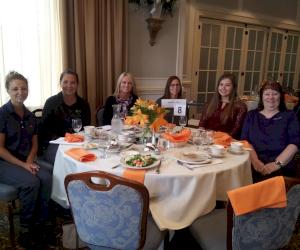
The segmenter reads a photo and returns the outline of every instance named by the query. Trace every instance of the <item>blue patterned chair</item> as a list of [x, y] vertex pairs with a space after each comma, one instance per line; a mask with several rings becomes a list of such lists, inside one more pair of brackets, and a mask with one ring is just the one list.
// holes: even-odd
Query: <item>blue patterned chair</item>
[[300, 184], [300, 179], [285, 177], [286, 189], [289, 190], [287, 194], [288, 205], [284, 208], [266, 208], [238, 216], [234, 215], [230, 201], [228, 201], [227, 209], [216, 209], [210, 213], [197, 219], [190, 227], [190, 231], [203, 250], [219, 250], [223, 249], [246, 250], [265, 250], [278, 249], [287, 245], [293, 233], [300, 211]]
[[15, 187], [9, 185], [3, 184], [5, 183], [0, 183], [0, 200], [1, 202], [5, 202], [7, 203], [8, 215], [9, 226], [10, 234], [10, 239], [12, 247], [16, 246], [15, 245], [15, 235], [13, 218], [14, 212], [13, 214], [13, 210], [15, 199], [16, 201], [18, 197], [17, 190]]
[[[152, 218], [148, 216], [149, 202], [149, 193], [145, 186], [137, 182], [128, 180], [102, 171], [95, 171], [68, 175], [65, 179], [65, 186], [71, 208], [76, 229], [80, 239], [87, 244], [90, 249], [126, 249], [130, 250], [137, 249], [157, 249], [163, 240], [163, 233], [157, 227]], [[151, 237], [146, 237], [146, 233]]]

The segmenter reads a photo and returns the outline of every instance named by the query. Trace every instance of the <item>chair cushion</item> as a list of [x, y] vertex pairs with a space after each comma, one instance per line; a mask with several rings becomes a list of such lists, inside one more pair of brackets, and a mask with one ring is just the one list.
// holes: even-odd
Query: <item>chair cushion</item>
[[0, 200], [3, 201], [11, 201], [17, 199], [17, 189], [15, 187], [1, 183], [0, 184]]
[[234, 225], [232, 233], [233, 249], [258, 249], [263, 250], [278, 249], [287, 245], [293, 233], [300, 210], [300, 185], [293, 186], [287, 194], [288, 204], [286, 208], [267, 208], [254, 212], [239, 216], [234, 216]]
[[203, 250], [226, 250], [227, 217], [227, 213], [226, 209], [215, 209], [210, 213], [206, 215], [199, 217], [189, 228], [192, 234], [197, 241], [200, 245]]
[[139, 243], [141, 228], [140, 219], [142, 215], [142, 202], [140, 194], [135, 189], [121, 185], [114, 186], [111, 190], [102, 192], [89, 189], [83, 181], [77, 180], [69, 183], [68, 190], [69, 199], [78, 234], [82, 241], [91, 245], [109, 247], [118, 249], [122, 248], [127, 249], [137, 249]]

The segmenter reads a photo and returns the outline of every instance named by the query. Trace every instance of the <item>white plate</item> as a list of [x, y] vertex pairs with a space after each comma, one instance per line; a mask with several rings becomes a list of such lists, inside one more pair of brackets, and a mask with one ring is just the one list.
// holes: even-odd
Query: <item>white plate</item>
[[92, 142], [88, 143], [87, 143], [83, 145], [83, 148], [86, 149], [94, 149], [98, 148], [98, 143]]
[[245, 150], [238, 151], [234, 151], [229, 147], [227, 151], [228, 152], [232, 154], [234, 154], [239, 155], [244, 154]]
[[123, 130], [130, 130], [134, 128], [132, 125], [123, 125], [122, 131]]
[[182, 152], [176, 152], [174, 156], [175, 156], [176, 159], [182, 162], [190, 164], [202, 164], [207, 163], [211, 161], [211, 156], [206, 153], [197, 151], [184, 151]]
[[219, 155], [211, 154], [212, 157], [217, 158], [224, 158], [225, 156], [225, 152]]
[[128, 150], [126, 151], [122, 151], [120, 154], [121, 158], [125, 158], [126, 157], [135, 155], [139, 154], [139, 152], [135, 150]]
[[127, 165], [125, 162], [125, 157], [122, 157], [120, 161], [123, 167], [131, 169], [141, 170], [146, 169], [150, 169], [158, 166], [159, 165], [161, 160], [156, 158], [157, 160], [153, 163], [152, 164], [145, 167], [138, 167]]

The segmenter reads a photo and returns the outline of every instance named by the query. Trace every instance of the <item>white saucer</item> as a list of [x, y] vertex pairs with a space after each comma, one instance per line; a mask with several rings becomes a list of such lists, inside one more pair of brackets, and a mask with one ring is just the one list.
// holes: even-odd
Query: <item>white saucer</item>
[[235, 151], [233, 150], [229, 147], [227, 151], [232, 154], [236, 154], [239, 155], [244, 154], [245, 150], [243, 149], [240, 151]]
[[224, 158], [225, 156], [225, 152], [223, 153], [218, 155], [212, 154], [211, 155], [212, 157], [217, 158]]

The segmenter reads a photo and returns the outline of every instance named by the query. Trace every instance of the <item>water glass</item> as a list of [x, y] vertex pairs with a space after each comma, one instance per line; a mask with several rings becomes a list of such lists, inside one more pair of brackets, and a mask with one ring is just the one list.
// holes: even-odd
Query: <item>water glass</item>
[[105, 133], [100, 133], [98, 136], [98, 149], [103, 151], [104, 153], [104, 157], [105, 159], [108, 158], [107, 151], [111, 145], [111, 138], [109, 134]]
[[82, 122], [80, 118], [76, 118], [72, 119], [72, 129], [77, 133], [81, 130], [82, 126]]
[[187, 117], [185, 116], [180, 116], [179, 119], [179, 124], [181, 127], [185, 127], [187, 124]]

